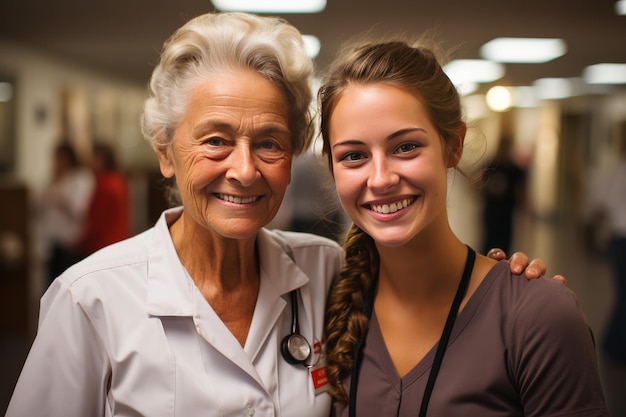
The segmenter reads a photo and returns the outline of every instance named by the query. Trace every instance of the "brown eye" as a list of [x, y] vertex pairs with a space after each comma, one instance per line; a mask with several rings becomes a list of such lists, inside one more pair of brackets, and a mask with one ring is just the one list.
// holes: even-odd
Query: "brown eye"
[[359, 153], [355, 152], [350, 152], [352, 153], [348, 153], [341, 157], [340, 160], [345, 161], [357, 161], [362, 159], [363, 157], [363, 155]]
[[270, 141], [265, 141], [260, 144], [260, 148], [264, 149], [265, 150], [274, 150], [279, 149], [279, 145], [274, 142]]
[[406, 143], [399, 145], [396, 151], [399, 153], [405, 153], [410, 152], [417, 148], [418, 146], [418, 144], [414, 143]]

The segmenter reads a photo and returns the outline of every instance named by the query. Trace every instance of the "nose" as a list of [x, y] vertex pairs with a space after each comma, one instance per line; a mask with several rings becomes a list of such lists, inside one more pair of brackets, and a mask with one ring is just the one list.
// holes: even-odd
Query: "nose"
[[372, 158], [370, 173], [367, 181], [367, 185], [370, 189], [381, 192], [398, 184], [400, 177], [393, 168], [393, 166], [386, 158], [374, 156]]
[[250, 186], [261, 176], [257, 166], [257, 162], [250, 144], [246, 143], [242, 143], [235, 147], [235, 148], [229, 157], [229, 166], [225, 177], [230, 180], [234, 180], [238, 182], [243, 186]]

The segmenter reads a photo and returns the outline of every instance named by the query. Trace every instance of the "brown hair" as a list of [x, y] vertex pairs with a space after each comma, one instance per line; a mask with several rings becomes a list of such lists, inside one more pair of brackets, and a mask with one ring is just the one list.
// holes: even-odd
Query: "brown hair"
[[[329, 126], [333, 111], [344, 90], [352, 84], [388, 83], [411, 91], [425, 107], [442, 141], [445, 157], [449, 159], [454, 155], [459, 155], [466, 127], [463, 118], [459, 94], [453, 84], [444, 72], [433, 49], [402, 40], [355, 44], [340, 52], [336, 61], [331, 66], [318, 95], [320, 106], [323, 151], [332, 172], [332, 158], [330, 149]], [[372, 238], [353, 224], [345, 240], [346, 261], [329, 294], [326, 318], [327, 356], [327, 373], [330, 383], [330, 394], [338, 401], [347, 401], [348, 396], [341, 382], [353, 367], [353, 352], [357, 343], [365, 337], [368, 326], [368, 320], [363, 311], [365, 294], [378, 274], [379, 260], [377, 249]]]

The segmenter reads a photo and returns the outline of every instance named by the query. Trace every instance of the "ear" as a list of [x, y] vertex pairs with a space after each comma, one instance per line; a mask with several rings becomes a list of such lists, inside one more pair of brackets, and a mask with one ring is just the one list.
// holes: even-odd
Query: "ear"
[[173, 161], [172, 162], [171, 148], [170, 146], [164, 147], [158, 147], [157, 145], [156, 151], [159, 162], [161, 174], [166, 178], [172, 178], [175, 174], [175, 167]]
[[465, 139], [467, 130], [467, 126], [464, 122], [461, 130], [460, 128], [458, 139], [457, 137], [455, 143], [451, 143], [450, 149], [450, 153], [448, 157], [448, 168], [452, 168], [457, 167], [459, 163], [463, 154], [464, 144]]

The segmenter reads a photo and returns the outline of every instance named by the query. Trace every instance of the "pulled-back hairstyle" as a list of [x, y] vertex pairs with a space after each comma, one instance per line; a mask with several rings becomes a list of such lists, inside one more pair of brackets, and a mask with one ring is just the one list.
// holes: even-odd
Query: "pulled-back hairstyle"
[[292, 135], [292, 149], [295, 156], [308, 148], [312, 135], [310, 105], [312, 100], [311, 83], [313, 64], [307, 54], [301, 35], [297, 29], [284, 20], [276, 17], [264, 17], [243, 13], [209, 13], [194, 18], [178, 29], [164, 44], [159, 62], [153, 71], [142, 117], [142, 131], [145, 139], [156, 149], [167, 148], [172, 142], [175, 130], [188, 105], [192, 90], [203, 81], [236, 69], [249, 69], [257, 72], [275, 85], [284, 93], [289, 105], [289, 122]]
[[[332, 172], [332, 159], [329, 134], [329, 125], [336, 105], [347, 86], [384, 83], [403, 88], [413, 93], [425, 108], [441, 139], [446, 159], [457, 153], [462, 145], [465, 128], [459, 94], [443, 70], [433, 49], [401, 40], [355, 44], [342, 50], [330, 68], [318, 94], [321, 118], [322, 148]], [[348, 233], [345, 242], [346, 260], [338, 278], [333, 284], [328, 299], [326, 322], [327, 352], [327, 374], [330, 384], [330, 393], [338, 401], [348, 401], [348, 396], [341, 382], [347, 376], [354, 365], [353, 357], [356, 344], [364, 338], [367, 332], [368, 320], [364, 312], [364, 297], [378, 273], [379, 256], [373, 239], [353, 223]]]

